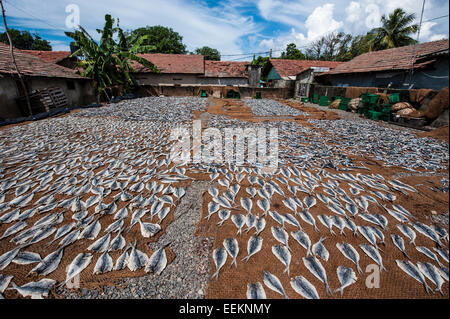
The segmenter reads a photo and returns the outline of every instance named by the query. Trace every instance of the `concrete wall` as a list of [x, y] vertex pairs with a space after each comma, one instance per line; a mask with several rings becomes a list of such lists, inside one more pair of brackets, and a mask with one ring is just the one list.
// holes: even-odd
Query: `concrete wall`
[[[58, 87], [62, 88], [68, 98], [69, 106], [90, 104], [96, 101], [93, 87], [90, 80], [71, 79], [59, 78], [35, 77], [30, 77], [25, 79], [30, 91], [52, 87]], [[0, 118], [11, 118], [23, 116], [29, 114], [22, 114], [15, 100], [18, 96], [18, 91], [15, 80], [8, 76], [0, 78]], [[74, 88], [69, 89], [70, 84], [70, 80], [74, 86]]]
[[248, 78], [228, 78], [224, 77], [220, 78], [216, 77], [204, 77], [199, 75], [193, 74], [165, 74], [143, 73], [135, 73], [135, 78], [138, 82], [139, 85], [158, 85], [165, 84], [194, 85], [238, 85], [243, 86], [248, 85]]
[[[402, 89], [408, 89], [410, 86], [409, 70], [401, 70], [403, 71], [380, 72], [345, 74], [327, 75], [324, 81], [329, 80], [329, 84], [332, 86], [345, 86], [368, 87], [382, 87], [386, 88], [391, 82], [391, 88]], [[436, 62], [430, 67], [424, 70], [414, 70], [413, 82], [414, 86], [411, 88], [418, 89], [424, 88], [427, 89], [439, 90], [449, 86], [449, 65], [448, 56], [438, 57]]]

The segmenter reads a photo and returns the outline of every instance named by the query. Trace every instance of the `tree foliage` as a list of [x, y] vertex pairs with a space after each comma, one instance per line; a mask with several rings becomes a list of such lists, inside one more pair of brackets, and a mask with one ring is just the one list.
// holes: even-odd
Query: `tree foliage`
[[109, 99], [108, 92], [115, 86], [120, 86], [127, 92], [136, 84], [131, 73], [133, 69], [130, 62], [135, 61], [156, 72], [157, 72], [156, 66], [135, 54], [153, 50], [155, 47], [143, 44], [148, 40], [148, 36], [143, 36], [136, 39], [131, 45], [120, 27], [119, 26], [119, 20], [114, 27], [114, 21], [108, 13], [105, 17], [105, 24], [102, 30], [97, 29], [97, 32], [102, 35], [98, 44], [81, 25], [79, 30], [72, 32], [66, 32], [66, 35], [70, 37], [75, 41], [74, 46], [78, 48], [71, 56], [81, 57], [77, 66], [83, 70], [82, 75], [93, 79], [97, 94], [104, 93]]
[[[47, 40], [43, 40], [37, 33], [32, 34], [28, 31], [22, 31], [15, 29], [9, 29], [9, 34], [13, 43], [14, 47], [19, 49], [26, 50], [34, 50], [51, 51], [52, 49], [51, 45]], [[5, 31], [4, 33], [0, 33], [0, 42], [8, 43], [8, 39]]]
[[146, 36], [146, 38], [142, 44], [142, 45], [146, 46], [150, 45], [154, 47], [152, 50], [147, 51], [147, 53], [156, 53], [179, 54], [187, 54], [186, 46], [182, 41], [183, 37], [178, 33], [171, 28], [166, 27], [158, 25], [156, 26], [149, 26], [143, 27], [130, 31], [126, 32], [127, 41], [131, 44], [135, 43], [144, 36]]
[[286, 50], [287, 51], [283, 51], [281, 55], [281, 59], [303, 60], [307, 58], [306, 57], [296, 46], [296, 44], [292, 43], [291, 43], [287, 45]]
[[219, 51], [217, 49], [211, 48], [207, 46], [203, 46], [202, 48], [197, 48], [194, 52], [194, 54], [199, 54], [204, 56], [205, 58], [205, 60], [210, 60], [219, 61], [221, 60], [221, 56]]

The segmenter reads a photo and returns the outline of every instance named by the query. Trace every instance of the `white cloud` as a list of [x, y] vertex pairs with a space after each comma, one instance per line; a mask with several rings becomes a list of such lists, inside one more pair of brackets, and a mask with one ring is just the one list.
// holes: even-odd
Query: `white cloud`
[[355, 23], [361, 20], [361, 17], [363, 13], [361, 6], [361, 4], [357, 2], [351, 1], [349, 5], [345, 10], [346, 14], [347, 14], [346, 21], [350, 23]]
[[437, 34], [430, 36], [428, 39], [428, 41], [435, 41], [444, 39], [448, 38], [448, 35], [444, 34]]
[[308, 40], [313, 41], [324, 35], [335, 31], [339, 29], [343, 26], [343, 22], [337, 21], [333, 18], [334, 4], [329, 3], [322, 6], [316, 7], [312, 13], [307, 19], [305, 25], [308, 30]]

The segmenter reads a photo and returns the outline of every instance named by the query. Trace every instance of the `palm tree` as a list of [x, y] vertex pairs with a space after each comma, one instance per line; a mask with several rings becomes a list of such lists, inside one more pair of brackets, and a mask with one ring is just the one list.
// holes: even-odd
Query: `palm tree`
[[418, 30], [418, 24], [413, 24], [415, 18], [415, 14], [407, 14], [402, 8], [396, 8], [387, 18], [384, 14], [381, 19], [381, 27], [375, 28], [370, 31], [370, 50], [372, 51], [388, 49], [403, 46], [414, 44], [418, 42], [409, 35], [415, 34]]
[[124, 33], [119, 26], [119, 20], [114, 28], [114, 21], [108, 13], [105, 17], [105, 24], [103, 30], [97, 29], [97, 32], [102, 35], [98, 44], [83, 27], [79, 26], [79, 31], [65, 33], [74, 40], [73, 46], [78, 48], [70, 57], [80, 57], [80, 61], [75, 65], [83, 70], [81, 75], [93, 79], [98, 100], [102, 93], [109, 99], [108, 91], [112, 92], [112, 87], [119, 86], [128, 91], [135, 85], [135, 81], [132, 76], [133, 69], [131, 63], [135, 61], [150, 69], [155, 72], [159, 72], [153, 64], [137, 55], [139, 53], [154, 49], [154, 47], [149, 45], [145, 46], [141, 44], [148, 38], [144, 36], [139, 39], [130, 46], [127, 41]]

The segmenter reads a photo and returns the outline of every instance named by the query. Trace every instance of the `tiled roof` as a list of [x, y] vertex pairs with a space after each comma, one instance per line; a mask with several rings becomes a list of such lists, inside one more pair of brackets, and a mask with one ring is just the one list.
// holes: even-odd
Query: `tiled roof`
[[344, 62], [327, 61], [307, 60], [298, 60], [276, 59], [269, 59], [271, 64], [282, 78], [284, 77], [295, 76], [300, 73], [312, 67], [327, 67], [331, 69], [335, 68]]
[[21, 50], [25, 53], [33, 55], [41, 59], [46, 62], [53, 63], [57, 63], [67, 58], [71, 55], [71, 51], [49, 51], [29, 50]]
[[250, 62], [213, 61], [212, 61], [206, 59], [205, 64], [205, 77], [236, 78], [248, 78], [247, 67], [250, 63]]
[[[48, 63], [33, 55], [27, 54], [20, 50], [15, 49], [14, 52], [16, 62], [21, 73], [26, 76], [55, 77], [64, 78], [83, 79], [85, 78], [75, 73], [75, 71], [58, 65], [53, 63]], [[16, 74], [16, 71], [12, 62], [10, 54], [9, 46], [4, 44], [0, 43], [0, 74]]]
[[[161, 73], [178, 74], [204, 74], [204, 57], [201, 55], [193, 55], [171, 54], [151, 54], [145, 53], [147, 54], [138, 54], [138, 56], [144, 58], [154, 64], [158, 69]], [[134, 62], [133, 67], [136, 72], [152, 72], [146, 68], [142, 65], [138, 63]]]
[[[343, 64], [325, 74], [331, 74], [354, 73], [381, 71], [411, 69], [414, 52], [414, 45], [391, 49], [366, 53], [356, 57], [350, 61]], [[448, 55], [449, 45], [449, 40], [447, 39], [419, 44], [416, 47], [416, 56], [422, 59], [426, 57], [446, 50]], [[434, 61], [425, 61], [417, 59], [414, 65], [415, 69], [423, 66]]]

